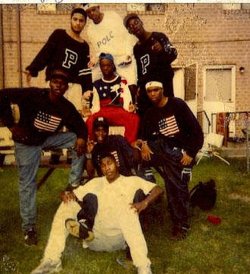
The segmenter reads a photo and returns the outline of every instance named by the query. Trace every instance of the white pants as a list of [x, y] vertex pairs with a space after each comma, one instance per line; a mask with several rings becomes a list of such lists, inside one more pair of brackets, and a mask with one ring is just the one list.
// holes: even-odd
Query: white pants
[[[95, 236], [94, 240], [88, 243], [89, 249], [96, 251], [112, 251], [126, 248], [125, 247], [125, 242], [128, 244], [135, 267], [150, 265], [150, 261], [147, 256], [148, 251], [145, 239], [141, 229], [141, 228], [137, 212], [136, 214], [128, 205], [124, 207], [123, 214], [120, 214], [119, 222], [120, 226], [118, 229], [119, 233], [115, 235], [107, 235], [103, 234], [102, 230], [95, 227], [94, 224], [93, 231]], [[68, 233], [65, 227], [65, 220], [69, 218], [74, 218], [75, 220], [80, 208], [79, 204], [73, 201], [66, 204], [62, 202], [55, 215], [53, 220], [49, 238], [44, 254], [44, 260], [48, 259], [59, 260], [65, 248], [66, 239], [68, 235]]]

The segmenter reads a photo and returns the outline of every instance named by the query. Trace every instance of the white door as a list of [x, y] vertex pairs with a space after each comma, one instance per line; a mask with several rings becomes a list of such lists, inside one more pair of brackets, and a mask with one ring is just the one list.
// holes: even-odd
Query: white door
[[175, 97], [178, 97], [186, 101], [186, 102], [196, 117], [197, 117], [197, 109], [196, 82], [196, 78], [197, 80], [196, 73], [196, 65], [192, 65], [184, 68], [174, 68], [175, 72], [173, 81], [174, 93]]
[[[213, 126], [211, 131], [216, 132], [216, 117], [215, 113], [234, 112], [235, 110], [235, 66], [230, 65], [228, 66], [218, 65], [220, 66], [206, 66], [203, 71], [203, 88], [204, 86], [203, 107], [204, 111], [206, 112]], [[234, 135], [235, 132], [235, 125], [231, 122], [229, 132]]]

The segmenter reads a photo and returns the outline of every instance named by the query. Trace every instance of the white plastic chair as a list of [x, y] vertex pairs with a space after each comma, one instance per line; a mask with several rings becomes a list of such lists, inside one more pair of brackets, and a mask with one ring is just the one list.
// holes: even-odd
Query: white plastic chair
[[222, 147], [224, 138], [224, 136], [219, 134], [213, 133], [209, 133], [205, 138], [203, 147], [202, 148], [198, 154], [197, 166], [201, 160], [204, 156], [209, 158], [213, 157], [213, 156], [218, 158], [222, 161], [226, 163], [228, 165], [230, 165], [230, 163], [220, 155], [218, 150]]

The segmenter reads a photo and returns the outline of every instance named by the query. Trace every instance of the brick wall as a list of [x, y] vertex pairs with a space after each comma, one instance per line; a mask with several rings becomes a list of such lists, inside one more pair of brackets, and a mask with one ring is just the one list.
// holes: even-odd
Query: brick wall
[[[204, 65], [219, 65], [225, 64], [236, 65], [236, 111], [249, 110], [250, 102], [250, 34], [249, 30], [250, 20], [250, 13], [247, 11], [223, 11], [221, 4], [165, 4], [165, 14], [155, 14], [151, 12], [148, 14], [139, 14], [142, 20], [146, 29], [150, 31], [158, 31], [166, 33], [172, 42], [177, 48], [179, 54], [177, 59], [174, 63], [175, 66], [186, 66], [194, 63], [198, 63], [198, 109], [202, 109], [203, 78], [202, 71]], [[69, 24], [69, 17], [70, 9], [61, 6], [60, 14], [37, 14], [36, 5], [32, 4], [30, 5], [20, 5], [21, 45], [21, 51], [22, 71], [29, 64], [36, 54], [46, 41], [53, 30], [57, 28], [68, 28]], [[19, 86], [18, 77], [19, 73], [18, 68], [17, 23], [17, 5], [2, 5], [3, 13], [4, 65], [4, 87]], [[123, 18], [127, 13], [126, 4], [104, 4], [102, 7], [103, 11], [111, 9], [116, 10]], [[44, 74], [40, 73], [38, 79], [33, 79], [33, 83], [37, 85], [44, 85]], [[242, 66], [245, 67], [245, 72], [241, 75], [238, 68]], [[23, 85], [25, 86], [25, 79], [23, 74]]]

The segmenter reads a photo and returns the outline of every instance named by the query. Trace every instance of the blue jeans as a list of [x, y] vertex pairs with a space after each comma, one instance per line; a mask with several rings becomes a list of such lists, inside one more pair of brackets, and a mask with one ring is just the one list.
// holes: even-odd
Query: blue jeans
[[36, 194], [37, 188], [36, 179], [36, 175], [39, 167], [41, 155], [43, 149], [60, 149], [67, 148], [72, 150], [72, 161], [71, 168], [68, 180], [69, 184], [76, 182], [79, 183], [82, 175], [85, 158], [84, 154], [83, 156], [78, 157], [76, 152], [73, 148], [75, 144], [77, 138], [75, 133], [69, 132], [61, 132], [47, 138], [44, 143], [39, 146], [30, 146], [15, 142], [15, 153], [16, 159], [19, 175], [19, 189], [20, 209], [20, 213], [22, 220], [22, 229], [25, 231], [35, 226], [37, 213], [36, 210]]

